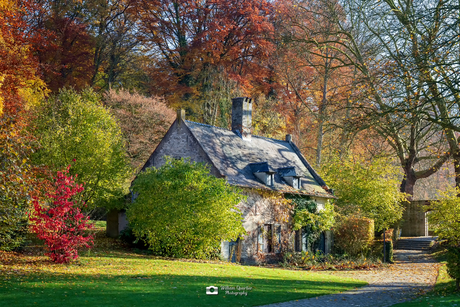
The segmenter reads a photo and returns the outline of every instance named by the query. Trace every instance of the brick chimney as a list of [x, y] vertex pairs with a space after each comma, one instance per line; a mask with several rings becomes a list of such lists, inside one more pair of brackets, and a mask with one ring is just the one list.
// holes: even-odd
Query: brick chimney
[[252, 99], [247, 97], [241, 97], [237, 98], [232, 98], [232, 130], [241, 136], [243, 140], [247, 141], [251, 141], [252, 119]]

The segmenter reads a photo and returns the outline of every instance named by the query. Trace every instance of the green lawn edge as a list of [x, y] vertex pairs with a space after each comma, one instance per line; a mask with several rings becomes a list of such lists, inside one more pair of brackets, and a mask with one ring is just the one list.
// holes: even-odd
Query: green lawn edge
[[[90, 256], [82, 256], [78, 264], [60, 265], [49, 263], [45, 257], [34, 258], [35, 262], [25, 259], [21, 262], [0, 266], [0, 300], [3, 306], [132, 306], [255, 306], [314, 297], [347, 291], [366, 285], [366, 282], [307, 271], [301, 271], [238, 265], [223, 262], [219, 263], [200, 263], [158, 259], [152, 256], [148, 256], [121, 252], [112, 252], [104, 253], [92, 252]], [[221, 289], [218, 295], [206, 295], [207, 286], [216, 286]], [[223, 290], [222, 287], [235, 287], [235, 290]]]

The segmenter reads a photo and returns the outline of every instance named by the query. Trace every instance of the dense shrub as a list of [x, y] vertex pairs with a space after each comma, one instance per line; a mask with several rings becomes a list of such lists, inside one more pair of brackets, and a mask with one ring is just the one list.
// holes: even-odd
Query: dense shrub
[[238, 239], [244, 232], [241, 213], [237, 210], [236, 205], [244, 198], [238, 189], [229, 185], [226, 180], [217, 178], [209, 174], [209, 169], [206, 165], [199, 163], [191, 163], [186, 159], [177, 160], [167, 157], [164, 166], [157, 168], [149, 168], [138, 175], [132, 186], [132, 190], [136, 198], [126, 211], [128, 220], [137, 238], [145, 240], [156, 255], [181, 258], [209, 258], [216, 255], [222, 241], [229, 241]]
[[12, 250], [22, 246], [25, 240], [25, 236], [27, 232], [27, 224], [28, 220], [26, 212], [30, 206], [29, 195], [31, 191], [31, 186], [28, 181], [30, 174], [30, 169], [28, 157], [31, 151], [27, 139], [23, 134], [23, 130], [17, 122], [15, 118], [10, 118], [3, 116], [0, 120], [0, 250]]
[[365, 217], [355, 216], [341, 216], [338, 221], [334, 230], [334, 247], [339, 251], [341, 251], [353, 256], [365, 253], [368, 251], [374, 237], [374, 221]]
[[279, 264], [284, 267], [310, 269], [325, 270], [338, 270], [361, 269], [365, 269], [378, 267], [381, 263], [381, 258], [373, 257], [372, 255], [368, 256], [351, 256], [344, 254], [339, 255], [331, 254], [324, 254], [320, 252], [313, 253], [306, 251], [300, 252], [288, 252], [284, 254], [283, 261]]
[[460, 248], [458, 247], [449, 247], [447, 255], [447, 271], [450, 277], [451, 277], [456, 280], [456, 290], [460, 292]]

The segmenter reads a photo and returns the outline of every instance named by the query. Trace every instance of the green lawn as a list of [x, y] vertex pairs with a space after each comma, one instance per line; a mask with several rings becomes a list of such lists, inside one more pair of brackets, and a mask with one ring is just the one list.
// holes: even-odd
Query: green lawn
[[[365, 285], [365, 282], [317, 273], [237, 265], [221, 262], [203, 263], [166, 260], [107, 247], [113, 241], [106, 241], [106, 248], [97, 247], [88, 255], [83, 255], [78, 264], [60, 265], [50, 263], [46, 257], [32, 253], [32, 255], [21, 255], [10, 253], [0, 253], [0, 301], [3, 306], [126, 306], [251, 306], [312, 297], [344, 291]], [[207, 286], [252, 288], [242, 295], [227, 294], [221, 288], [218, 295], [206, 295], [205, 290]]]

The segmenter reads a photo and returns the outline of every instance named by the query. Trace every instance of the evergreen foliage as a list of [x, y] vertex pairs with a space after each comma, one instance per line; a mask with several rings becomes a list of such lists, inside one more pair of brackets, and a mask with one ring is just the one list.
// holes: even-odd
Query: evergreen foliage
[[209, 168], [203, 164], [191, 162], [187, 159], [176, 160], [166, 156], [166, 163], [158, 168], [152, 167], [139, 174], [133, 183], [132, 190], [134, 200], [127, 210], [127, 217], [135, 235], [149, 244], [152, 251], [158, 255], [173, 257], [202, 258], [209, 258], [218, 254], [221, 241], [228, 241], [235, 240], [243, 234], [242, 215], [235, 206], [244, 199], [238, 189], [229, 185], [225, 180], [217, 178], [209, 174]]

